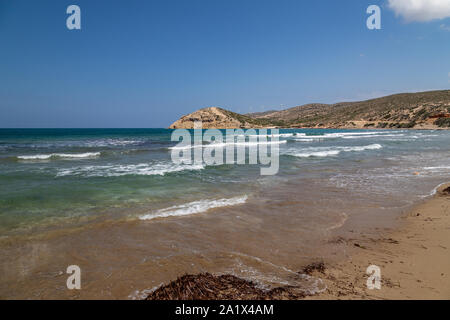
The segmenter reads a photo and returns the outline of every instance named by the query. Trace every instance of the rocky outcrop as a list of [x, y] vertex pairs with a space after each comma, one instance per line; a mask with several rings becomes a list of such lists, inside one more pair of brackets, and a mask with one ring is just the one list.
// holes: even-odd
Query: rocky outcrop
[[262, 121], [253, 119], [250, 117], [239, 114], [216, 107], [210, 107], [208, 108], [204, 108], [182, 117], [174, 123], [170, 125], [169, 129], [177, 129], [181, 128], [186, 129], [193, 129], [195, 122], [202, 122], [202, 128], [208, 129], [210, 128], [225, 129], [248, 128], [260, 128], [264, 127], [264, 124], [268, 124], [267, 121]]

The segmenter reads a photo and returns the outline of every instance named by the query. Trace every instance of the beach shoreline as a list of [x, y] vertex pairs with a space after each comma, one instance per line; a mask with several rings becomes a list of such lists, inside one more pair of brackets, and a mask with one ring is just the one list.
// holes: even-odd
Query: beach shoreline
[[[400, 216], [401, 223], [399, 228], [390, 233], [384, 235], [379, 239], [367, 239], [353, 244], [359, 250], [347, 260], [326, 269], [321, 278], [327, 284], [327, 290], [321, 294], [307, 299], [450, 299], [450, 252], [450, 237], [448, 236], [450, 227], [450, 183], [446, 183], [437, 187], [436, 192], [431, 198], [415, 206], [407, 214]], [[381, 271], [381, 289], [368, 289], [366, 284], [368, 276], [365, 271], [369, 265], [379, 266]]]
[[[150, 293], [147, 299], [229, 299], [233, 300], [248, 299], [341, 299], [345, 300], [372, 299], [450, 299], [450, 293], [450, 238], [448, 234], [450, 227], [450, 182], [436, 187], [436, 193], [430, 198], [417, 205], [400, 217], [400, 227], [392, 231], [381, 234], [379, 238], [368, 237], [356, 240], [340, 239], [352, 248], [352, 252], [345, 260], [328, 265], [320, 261], [307, 266], [297, 273], [319, 279], [326, 286], [319, 293], [309, 294], [290, 286], [263, 291], [252, 282], [229, 275], [213, 275], [207, 274], [185, 275], [170, 283], [162, 286]], [[381, 289], [368, 289], [367, 284], [368, 275], [365, 270], [372, 265], [379, 267], [381, 272]]]
[[[7, 299], [142, 299], [164, 284], [168, 284], [182, 275], [191, 275], [178, 283], [180, 292], [188, 287], [194, 292], [196, 283], [200, 284], [199, 298], [240, 299], [238, 287], [246, 290], [248, 299], [302, 299], [309, 295], [319, 298], [326, 296], [333, 287], [327, 276], [335, 267], [361, 253], [374, 250], [385, 243], [399, 241], [394, 232], [407, 220], [398, 218], [416, 205], [429, 199], [438, 184], [449, 181], [448, 146], [449, 132], [389, 131], [369, 131], [313, 130], [280, 132], [284, 137], [279, 156], [280, 170], [276, 176], [260, 176], [260, 165], [236, 165], [187, 167], [173, 163], [170, 150], [175, 146], [169, 129], [91, 129], [59, 130], [6, 131], [3, 137], [2, 179], [9, 182], [2, 187], [0, 235], [1, 270], [0, 297]], [[82, 290], [69, 290], [66, 285], [68, 266], [77, 265], [82, 271]], [[364, 287], [368, 261], [362, 261], [356, 281]], [[383, 280], [394, 282], [382, 263], [369, 261], [380, 267]], [[330, 296], [351, 296], [351, 289]], [[341, 268], [353, 269], [352, 264]]]

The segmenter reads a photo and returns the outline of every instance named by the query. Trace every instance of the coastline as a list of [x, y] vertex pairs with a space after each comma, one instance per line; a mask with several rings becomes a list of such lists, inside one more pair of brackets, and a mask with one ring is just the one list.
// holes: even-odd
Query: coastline
[[[166, 299], [230, 299], [234, 300], [247, 299], [308, 299], [313, 300], [342, 299], [346, 300], [363, 299], [450, 299], [450, 238], [448, 234], [450, 227], [450, 182], [437, 186], [436, 193], [430, 198], [412, 208], [408, 213], [400, 217], [401, 222], [399, 228], [376, 239], [366, 238], [356, 242], [348, 240], [346, 244], [356, 249], [346, 260], [329, 265], [325, 265], [320, 261], [304, 267], [298, 274], [319, 279], [327, 286], [319, 293], [309, 295], [294, 287], [287, 286], [265, 291], [252, 282], [229, 275], [212, 275], [208, 274], [186, 275], [158, 288], [148, 295], [147, 299], [161, 300]], [[381, 271], [381, 289], [368, 290], [366, 283], [368, 276], [365, 271], [369, 265], [377, 265]]]
[[[357, 244], [358, 251], [347, 260], [326, 269], [321, 277], [327, 286], [327, 290], [323, 294], [307, 298], [312, 299], [450, 299], [450, 239], [449, 235], [450, 223], [450, 182], [438, 186], [436, 192], [431, 198], [415, 206], [405, 215], [401, 217], [401, 226], [393, 232], [379, 239], [368, 239]], [[367, 277], [365, 270], [370, 265], [378, 265], [381, 270], [381, 289], [368, 290], [366, 285]]]
[[[6, 299], [143, 299], [154, 290], [184, 274], [193, 275], [178, 282], [180, 293], [189, 286], [188, 299], [199, 287], [198, 298], [302, 299], [311, 294], [317, 300], [327, 295], [352, 298], [352, 287], [332, 293], [332, 270], [365, 250], [357, 245], [372, 249], [398, 238], [392, 235], [407, 220], [398, 218], [419, 203], [429, 200], [437, 185], [449, 180], [448, 153], [449, 132], [395, 132], [387, 129], [383, 132], [351, 132], [312, 130], [300, 133], [298, 141], [292, 133], [281, 149], [279, 174], [275, 177], [260, 177], [258, 166], [206, 166], [198, 170], [190, 170], [172, 163], [169, 150], [175, 142], [170, 141], [171, 131], [164, 129], [143, 129], [69, 130], [6, 131], [4, 144], [12, 149], [4, 154], [2, 177], [10, 183], [4, 188], [0, 251], [4, 258], [1, 264], [0, 296]], [[81, 291], [66, 290], [67, 268], [70, 264], [79, 266], [83, 273]], [[365, 287], [367, 261], [362, 261], [359, 274], [351, 275]], [[380, 263], [372, 262], [382, 268], [383, 280], [393, 282]], [[324, 136], [324, 139], [301, 139], [303, 135]], [[166, 217], [151, 218], [162, 213], [171, 213]], [[25, 162], [20, 158], [35, 158], [39, 160]], [[352, 271], [354, 265], [342, 266]], [[15, 148], [21, 142], [24, 148]]]

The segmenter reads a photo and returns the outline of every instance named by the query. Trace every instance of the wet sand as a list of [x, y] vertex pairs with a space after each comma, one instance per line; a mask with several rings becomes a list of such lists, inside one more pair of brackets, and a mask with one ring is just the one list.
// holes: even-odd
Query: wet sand
[[[327, 286], [321, 293], [309, 295], [293, 286], [280, 287], [264, 292], [254, 283], [229, 275], [214, 276], [209, 274], [200, 274], [181, 277], [164, 286], [160, 287], [149, 295], [147, 299], [315, 299], [450, 299], [450, 191], [450, 183], [438, 188], [434, 197], [415, 207], [407, 214], [400, 217], [400, 227], [394, 231], [383, 234], [378, 237], [368, 236], [358, 237], [358, 240], [343, 237], [335, 240], [348, 246], [350, 250], [347, 259], [331, 264], [325, 264], [318, 262], [309, 265], [298, 271], [299, 277], [311, 277], [319, 279]], [[381, 271], [381, 288], [368, 290], [366, 268], [371, 265], [377, 265]]]
[[[246, 204], [215, 209], [203, 214], [182, 218], [157, 219], [144, 222], [136, 220], [90, 224], [86, 227], [28, 239], [2, 239], [0, 253], [4, 258], [1, 264], [0, 298], [6, 299], [142, 299], [149, 295], [154, 299], [315, 299], [450, 298], [448, 273], [449, 267], [449, 197], [440, 192], [432, 199], [415, 207], [404, 207], [404, 215], [397, 209], [381, 210], [378, 203], [390, 208], [390, 197], [365, 192], [363, 198], [352, 198], [340, 203], [335, 198], [345, 199], [345, 190], [317, 184], [330, 201], [317, 200], [318, 189], [311, 187], [298, 196], [299, 188], [293, 185], [270, 191], [271, 202], [264, 196], [257, 196]], [[366, 267], [373, 263], [381, 268], [382, 290], [366, 290]], [[82, 290], [68, 290], [66, 268], [73, 263], [83, 269]], [[364, 211], [372, 200], [373, 211]], [[194, 276], [179, 277], [186, 273]]]
[[[317, 299], [450, 299], [450, 183], [439, 187], [435, 196], [431, 199], [415, 207], [406, 215], [401, 217], [402, 225], [398, 230], [379, 239], [368, 238], [353, 244], [359, 250], [348, 260], [337, 264], [325, 270], [321, 277], [327, 286], [327, 290], [322, 294], [308, 298]], [[369, 265], [378, 265], [381, 270], [381, 289], [368, 290], [366, 284], [367, 280], [366, 269]]]

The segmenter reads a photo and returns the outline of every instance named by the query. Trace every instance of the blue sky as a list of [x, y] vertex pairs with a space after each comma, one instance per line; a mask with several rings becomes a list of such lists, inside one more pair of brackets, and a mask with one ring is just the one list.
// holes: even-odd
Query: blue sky
[[[310, 1], [288, 0], [153, 0], [140, 1], [60, 0], [46, 1], [0, 0], [0, 127], [166, 127], [180, 116], [203, 107], [218, 106], [242, 113], [291, 107], [312, 102], [329, 103], [352, 100], [360, 100], [395, 93], [450, 88], [450, 14], [446, 13], [447, 8], [424, 8], [414, 11], [408, 5], [408, 0], [320, 0]], [[382, 8], [382, 30], [368, 30], [366, 26], [366, 8], [373, 3]], [[81, 30], [68, 30], [66, 26], [66, 7], [76, 3], [81, 9]], [[446, 7], [449, 0], [431, 0], [439, 3]]]

